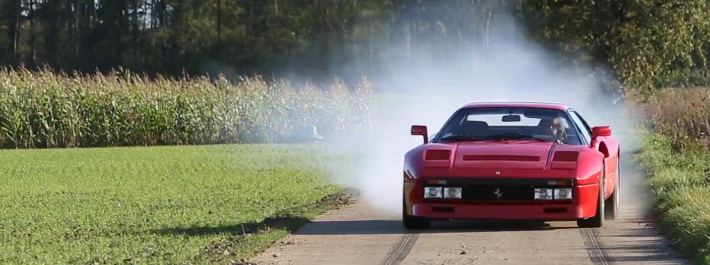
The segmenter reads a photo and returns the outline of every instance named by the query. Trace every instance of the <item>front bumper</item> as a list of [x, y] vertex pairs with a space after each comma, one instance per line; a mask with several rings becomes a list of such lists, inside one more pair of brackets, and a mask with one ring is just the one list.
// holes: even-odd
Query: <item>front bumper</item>
[[[557, 180], [542, 179], [536, 178], [532, 179], [482, 178], [456, 178], [447, 180], [445, 184], [438, 184], [443, 187], [462, 187], [464, 193], [461, 199], [424, 199], [424, 186], [432, 186], [432, 182], [426, 179], [416, 182], [405, 182], [404, 187], [406, 208], [408, 215], [436, 219], [493, 219], [526, 220], [568, 221], [594, 216], [596, 211], [596, 201], [598, 189], [598, 185], [577, 185], [573, 179], [569, 179], [564, 185], [548, 185], [549, 181]], [[558, 188], [561, 187], [572, 188], [572, 200], [534, 200], [532, 197], [534, 188]], [[492, 196], [494, 190], [502, 191], [503, 196]], [[437, 181], [442, 179], [437, 177]]]
[[477, 205], [455, 204], [445, 204], [428, 203], [424, 204], [413, 204], [412, 211], [414, 216], [435, 219], [498, 219], [521, 220], [543, 220], [556, 221], [575, 220], [579, 216], [580, 208], [573, 205]]

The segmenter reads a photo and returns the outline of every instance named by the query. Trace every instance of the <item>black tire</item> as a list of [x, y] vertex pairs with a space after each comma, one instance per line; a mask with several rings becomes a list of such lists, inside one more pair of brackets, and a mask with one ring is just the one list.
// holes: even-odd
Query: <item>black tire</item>
[[603, 163], [602, 170], [602, 175], [600, 179], [597, 206], [596, 212], [595, 216], [586, 219], [582, 218], [577, 218], [577, 223], [578, 227], [583, 228], [597, 228], [602, 227], [605, 219], [605, 212], [606, 212], [605, 208], [604, 187], [605, 170], [605, 166]]
[[617, 163], [616, 172], [617, 172], [616, 177], [616, 184], [613, 192], [609, 199], [606, 200], [605, 205], [605, 220], [613, 220], [617, 219], [619, 215], [620, 193], [620, 178], [619, 163]]
[[410, 230], [416, 230], [425, 229], [429, 228], [431, 224], [430, 220], [424, 218], [411, 216], [407, 214], [406, 204], [405, 199], [403, 193], [402, 204], [402, 222], [405, 229]]

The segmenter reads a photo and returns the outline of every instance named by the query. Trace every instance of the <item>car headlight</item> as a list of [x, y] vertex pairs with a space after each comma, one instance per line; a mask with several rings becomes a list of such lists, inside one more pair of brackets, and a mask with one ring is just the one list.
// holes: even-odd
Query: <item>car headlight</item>
[[535, 188], [534, 191], [534, 200], [568, 200], [572, 199], [572, 188], [562, 188], [558, 189], [546, 188]]
[[551, 189], [541, 188], [537, 188], [535, 189], [534, 190], [534, 199], [537, 200], [549, 200], [553, 199], [553, 190]]
[[556, 199], [563, 200], [567, 200], [572, 199], [572, 189], [570, 188], [564, 188], [560, 189], [555, 189], [554, 192], [554, 198]]
[[459, 187], [451, 187], [447, 188], [444, 188], [443, 197], [446, 198], [461, 199], [462, 195], [462, 189]]
[[442, 196], [442, 187], [424, 187], [424, 197], [427, 198], [441, 198]]

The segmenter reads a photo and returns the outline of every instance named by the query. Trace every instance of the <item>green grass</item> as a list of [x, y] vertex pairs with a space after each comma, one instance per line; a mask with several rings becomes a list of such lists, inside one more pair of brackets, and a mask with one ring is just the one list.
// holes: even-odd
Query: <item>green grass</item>
[[689, 143], [684, 144], [682, 150], [674, 146], [674, 139], [656, 134], [652, 134], [645, 140], [644, 147], [638, 158], [649, 170], [648, 184], [656, 200], [655, 210], [660, 219], [663, 230], [669, 239], [673, 241], [677, 249], [693, 260], [697, 264], [710, 264], [710, 151], [699, 144]]
[[[316, 147], [303, 146], [244, 145], [214, 145], [205, 146], [22, 150], [0, 151], [0, 241], [0, 263], [23, 264], [112, 264], [122, 263], [161, 264], [202, 264], [242, 259], [264, 248], [313, 216], [338, 203], [337, 196], [318, 203], [322, 198], [339, 192], [339, 188], [325, 184], [323, 175], [315, 166], [324, 156]], [[264, 219], [276, 215], [275, 219]]]

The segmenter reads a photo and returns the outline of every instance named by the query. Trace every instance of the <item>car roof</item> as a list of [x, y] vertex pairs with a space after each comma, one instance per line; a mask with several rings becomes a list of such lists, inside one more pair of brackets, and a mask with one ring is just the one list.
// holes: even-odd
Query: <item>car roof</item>
[[566, 104], [549, 102], [472, 102], [464, 105], [462, 108], [474, 108], [497, 107], [510, 107], [533, 108], [540, 108], [562, 110], [566, 110], [570, 108]]

